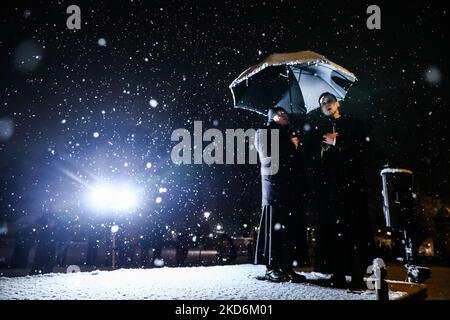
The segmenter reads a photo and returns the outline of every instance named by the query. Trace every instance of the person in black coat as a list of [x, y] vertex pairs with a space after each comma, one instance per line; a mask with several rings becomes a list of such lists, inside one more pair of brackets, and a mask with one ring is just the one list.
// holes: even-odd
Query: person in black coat
[[[288, 115], [283, 108], [278, 107], [269, 110], [268, 117], [268, 123], [264, 130], [258, 130], [255, 139], [255, 144], [261, 164], [262, 200], [262, 211], [258, 235], [256, 243], [255, 264], [265, 264], [267, 269], [264, 279], [275, 282], [282, 282], [286, 281], [301, 282], [306, 281], [305, 277], [297, 274], [292, 269], [306, 260], [306, 237], [302, 213], [297, 201], [300, 196], [298, 187], [301, 186], [303, 166], [298, 155], [298, 150], [293, 142], [288, 125], [289, 120]], [[276, 129], [279, 134], [279, 141], [271, 141], [272, 133], [276, 133]], [[276, 148], [278, 144], [278, 158]]]
[[351, 275], [353, 288], [365, 287], [363, 279], [367, 266], [371, 264], [374, 238], [372, 232], [368, 210], [363, 168], [363, 157], [366, 146], [366, 138], [364, 126], [361, 121], [348, 115], [339, 112], [340, 104], [332, 93], [323, 93], [319, 99], [322, 113], [324, 117], [314, 125], [312, 125], [307, 144], [309, 153], [312, 157], [314, 182], [318, 213], [315, 259], [315, 269], [320, 272], [332, 274], [330, 285], [337, 287], [346, 287], [345, 275]]

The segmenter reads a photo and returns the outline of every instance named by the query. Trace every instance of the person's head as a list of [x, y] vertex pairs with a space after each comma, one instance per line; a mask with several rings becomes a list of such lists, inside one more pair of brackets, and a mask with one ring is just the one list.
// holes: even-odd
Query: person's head
[[283, 126], [287, 125], [289, 123], [289, 119], [288, 114], [282, 107], [274, 107], [276, 108], [271, 108], [268, 113], [268, 122], [271, 123], [273, 122]]
[[334, 116], [335, 114], [339, 114], [339, 110], [340, 104], [337, 99], [336, 96], [331, 93], [327, 92], [320, 94], [319, 101], [319, 103], [322, 113], [327, 116]]

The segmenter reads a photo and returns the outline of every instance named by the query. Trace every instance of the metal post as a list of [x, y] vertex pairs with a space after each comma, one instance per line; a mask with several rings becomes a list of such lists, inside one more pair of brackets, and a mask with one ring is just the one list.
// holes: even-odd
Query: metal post
[[379, 270], [379, 281], [377, 286], [376, 287], [376, 294], [377, 300], [385, 301], [389, 300], [389, 294], [388, 285], [386, 280], [387, 272], [385, 267], [381, 267]]
[[116, 263], [116, 234], [114, 231], [112, 234], [112, 269], [115, 269]]

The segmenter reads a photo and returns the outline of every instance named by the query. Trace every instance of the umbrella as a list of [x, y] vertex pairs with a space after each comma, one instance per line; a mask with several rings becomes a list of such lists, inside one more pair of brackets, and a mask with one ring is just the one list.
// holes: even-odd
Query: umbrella
[[269, 108], [276, 106], [284, 107], [288, 112], [293, 113], [305, 114], [319, 107], [318, 98], [323, 92], [329, 92], [335, 95], [338, 100], [343, 100], [350, 86], [357, 80], [354, 74], [317, 53], [310, 51], [301, 51], [292, 53], [272, 54], [259, 63], [247, 69], [229, 85], [232, 92], [234, 101], [234, 107], [250, 110], [262, 114], [266, 114]]

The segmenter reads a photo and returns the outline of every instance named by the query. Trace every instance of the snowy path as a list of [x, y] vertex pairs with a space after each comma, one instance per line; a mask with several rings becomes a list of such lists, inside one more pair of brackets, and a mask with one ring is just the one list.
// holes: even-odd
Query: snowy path
[[[0, 278], [0, 299], [161, 299], [214, 300], [218, 299], [231, 300], [294, 300], [311, 299], [348, 300], [375, 300], [375, 292], [352, 293], [345, 290], [326, 288], [308, 284], [283, 283], [279, 284], [256, 280], [255, 277], [264, 273], [266, 267], [251, 265], [235, 265], [233, 266], [224, 266], [181, 268], [142, 269], [124, 269], [113, 271], [100, 271], [66, 274], [52, 274], [14, 278]], [[392, 292], [391, 299], [399, 298], [403, 293]], [[317, 278], [316, 274], [304, 273], [309, 278]]]

